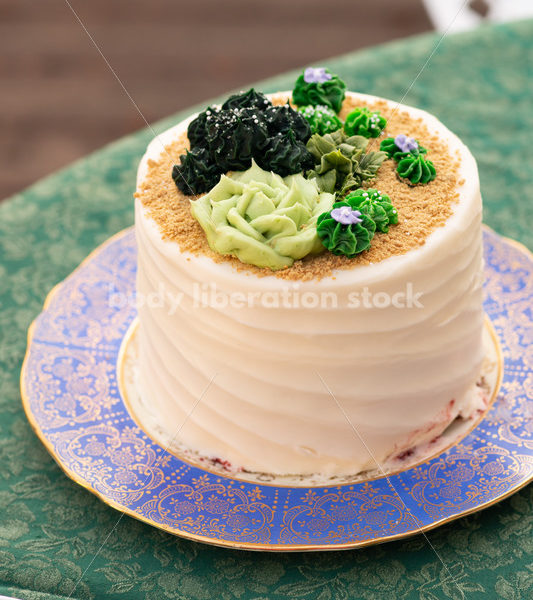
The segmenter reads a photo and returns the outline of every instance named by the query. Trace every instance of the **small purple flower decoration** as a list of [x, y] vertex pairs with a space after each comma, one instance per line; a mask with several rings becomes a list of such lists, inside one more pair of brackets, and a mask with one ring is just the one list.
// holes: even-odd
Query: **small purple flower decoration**
[[362, 222], [361, 216], [361, 212], [358, 210], [352, 210], [350, 206], [342, 206], [344, 207], [335, 208], [330, 212], [331, 217], [336, 221], [344, 225], [350, 225], [357, 224]]
[[316, 68], [310, 67], [305, 69], [304, 74], [304, 81], [307, 83], [323, 83], [331, 79], [332, 75], [326, 72], [326, 68], [320, 67]]
[[394, 141], [396, 146], [403, 152], [406, 153], [418, 150], [418, 144], [414, 138], [409, 137], [404, 134], [400, 134], [396, 136]]

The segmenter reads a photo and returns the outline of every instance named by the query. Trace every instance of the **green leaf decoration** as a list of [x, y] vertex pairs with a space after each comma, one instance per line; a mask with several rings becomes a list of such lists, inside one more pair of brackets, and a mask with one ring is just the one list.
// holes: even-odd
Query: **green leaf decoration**
[[331, 74], [326, 68], [325, 72], [332, 76], [329, 80], [321, 82], [306, 82], [303, 73], [297, 78], [292, 94], [292, 101], [298, 106], [305, 106], [309, 105], [316, 106], [320, 105], [330, 107], [337, 115], [340, 111], [345, 97], [346, 85], [337, 75]]
[[[376, 223], [366, 214], [361, 212], [362, 223], [344, 225], [334, 219], [330, 211], [319, 215], [317, 223], [317, 233], [323, 245], [331, 252], [336, 255], [342, 255], [351, 258], [369, 248], [376, 229]], [[337, 202], [333, 204], [333, 209], [351, 205], [347, 202]]]
[[321, 105], [315, 106], [310, 105], [308, 106], [303, 106], [298, 109], [304, 118], [306, 119], [310, 126], [312, 133], [316, 133], [322, 135], [336, 131], [343, 127], [343, 123], [332, 109], [326, 106]]
[[386, 153], [379, 151], [373, 151], [362, 155], [358, 165], [354, 169], [354, 178], [359, 181], [363, 181], [371, 179], [375, 177], [379, 168], [386, 158]]
[[404, 152], [397, 146], [395, 142], [395, 138], [390, 137], [383, 140], [380, 145], [380, 150], [385, 152], [389, 158], [399, 161], [403, 158], [407, 157], [410, 154], [414, 155], [421, 154], [426, 154], [427, 150], [419, 144], [417, 139], [418, 146], [418, 150], [413, 150], [410, 152]]
[[379, 136], [381, 132], [385, 127], [387, 123], [386, 119], [377, 111], [371, 111], [365, 107], [358, 107], [348, 114], [345, 121], [344, 128], [347, 135], [361, 135], [367, 138], [371, 137], [375, 138]]
[[306, 176], [310, 179], [316, 179], [319, 189], [326, 192], [333, 193], [340, 190], [343, 186], [348, 178], [351, 177], [353, 170], [353, 164], [350, 158], [346, 157], [341, 151], [337, 149], [321, 156], [319, 165], [307, 172]]
[[343, 130], [339, 130], [334, 132], [323, 135], [316, 134], [312, 136], [307, 143], [307, 148], [314, 155], [315, 162], [319, 162], [322, 155], [335, 150], [339, 150], [350, 159], [356, 151], [360, 151], [358, 157], [366, 148], [368, 143], [367, 139], [361, 136], [355, 136], [347, 137]]
[[262, 169], [273, 172], [283, 177], [303, 171], [313, 166], [314, 161], [311, 154], [303, 143], [297, 140], [292, 130], [289, 129], [286, 134], [279, 134], [268, 139], [267, 143], [263, 147], [262, 153], [257, 156], [257, 163]]
[[208, 151], [204, 148], [196, 148], [180, 157], [181, 165], [173, 165], [172, 177], [179, 190], [187, 195], [203, 193], [206, 192], [218, 183], [222, 172], [217, 166], [210, 161]]
[[371, 188], [365, 189], [360, 188], [352, 192], [346, 196], [345, 201], [350, 205], [353, 210], [357, 210], [369, 216], [375, 222], [377, 231], [385, 233], [389, 232], [389, 224], [398, 224], [398, 214], [391, 201], [388, 195]]
[[433, 164], [430, 160], [426, 160], [422, 154], [414, 155], [415, 154], [410, 154], [400, 160], [397, 167], [397, 173], [402, 178], [408, 179], [413, 185], [420, 184], [426, 184], [435, 179], [436, 175], [436, 170]]
[[329, 193], [338, 192], [342, 194], [361, 185], [363, 181], [373, 178], [387, 155], [382, 152], [371, 152], [363, 154], [369, 141], [362, 136], [347, 136], [343, 130], [339, 130], [332, 133], [323, 135], [314, 134], [307, 143], [307, 148], [314, 158], [315, 166], [306, 173], [307, 178], [315, 178], [320, 189]]

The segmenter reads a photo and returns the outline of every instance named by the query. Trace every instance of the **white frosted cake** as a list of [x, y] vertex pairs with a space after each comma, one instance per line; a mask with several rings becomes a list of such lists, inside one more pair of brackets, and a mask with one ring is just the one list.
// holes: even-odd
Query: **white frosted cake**
[[[350, 257], [338, 255], [340, 245], [321, 248], [313, 228], [313, 249], [306, 257], [282, 255], [289, 264], [280, 269], [242, 262], [253, 252], [219, 252], [218, 223], [199, 226], [195, 216], [205, 193], [213, 208], [222, 190], [186, 196], [176, 188], [170, 172], [186, 144], [187, 128], [193, 117], [175, 126], [150, 144], [138, 170], [135, 218], [138, 245], [139, 345], [138, 385], [144, 409], [137, 417], [148, 431], [156, 427], [197, 454], [242, 471], [280, 475], [307, 475], [342, 476], [368, 470], [438, 436], [453, 420], [478, 408], [472, 389], [479, 377], [483, 354], [481, 203], [477, 164], [466, 146], [431, 114], [367, 95], [347, 93], [338, 117], [343, 120], [355, 106], [370, 108], [370, 125], [379, 123], [378, 137], [371, 136], [368, 143], [377, 151], [384, 140], [395, 139], [400, 152], [414, 161], [428, 146], [427, 157], [433, 157], [437, 176], [425, 184], [397, 174], [401, 156], [386, 158], [374, 178], [359, 180], [360, 189], [377, 188], [390, 196], [398, 222], [390, 221], [389, 233], [376, 229], [371, 247]], [[360, 210], [330, 208], [347, 192], [332, 189], [328, 217], [339, 233], [363, 219]], [[222, 177], [235, 195], [252, 185], [239, 174], [232, 180]], [[329, 197], [310, 175], [305, 171], [319, 202], [327, 202]], [[410, 153], [400, 132], [417, 137], [419, 146]], [[389, 118], [386, 127], [371, 116], [376, 108]], [[289, 92], [269, 97], [278, 105], [290, 99]], [[262, 229], [269, 250], [280, 247]], [[284, 181], [293, 194], [297, 184], [309, 191], [289, 177]], [[285, 174], [280, 173], [268, 185], [279, 185]], [[257, 226], [251, 215], [241, 227]]]

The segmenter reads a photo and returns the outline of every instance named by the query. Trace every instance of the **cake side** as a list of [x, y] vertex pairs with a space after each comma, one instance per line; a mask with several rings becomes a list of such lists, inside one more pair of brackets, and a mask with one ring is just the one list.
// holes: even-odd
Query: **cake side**
[[[150, 409], [169, 430], [187, 420], [179, 435], [185, 444], [207, 455], [220, 457], [244, 469], [274, 473], [350, 473], [374, 467], [374, 459], [381, 461], [439, 433], [460, 413], [467, 411], [467, 391], [477, 377], [482, 359], [481, 256], [481, 200], [475, 160], [461, 141], [432, 116], [418, 109], [400, 108], [446, 146], [450, 160], [459, 160], [441, 222], [418, 244], [378, 261], [354, 260], [349, 269], [344, 263], [319, 280], [304, 275], [314, 271], [304, 266], [293, 280], [241, 267], [232, 260], [215, 261], [209, 252], [190, 253], [162, 229], [150, 206], [142, 203], [144, 185], [153, 161], [161, 160], [161, 141], [153, 141], [139, 167], [136, 224], [139, 252], [138, 291], [142, 297], [162, 296], [157, 308], [146, 303], [140, 307], [140, 386]], [[366, 305], [364, 298], [393, 298], [403, 294], [404, 305]], [[162, 135], [163, 146], [168, 146], [186, 130], [185, 122]], [[392, 106], [387, 100], [353, 94], [352, 101]], [[341, 405], [365, 443], [358, 440], [336, 402]], [[431, 185], [425, 188], [428, 208], [432, 203]], [[321, 256], [308, 259], [307, 263], [320, 261]], [[409, 292], [413, 306], [405, 306]]]

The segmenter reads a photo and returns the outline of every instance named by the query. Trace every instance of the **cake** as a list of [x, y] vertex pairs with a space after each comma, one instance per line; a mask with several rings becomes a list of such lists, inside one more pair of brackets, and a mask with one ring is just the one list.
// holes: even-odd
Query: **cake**
[[[176, 440], [195, 454], [244, 473], [337, 477], [368, 471], [438, 436], [457, 418], [480, 408], [474, 391], [483, 358], [481, 199], [476, 162], [466, 146], [432, 114], [365, 94], [345, 92], [341, 81], [324, 69], [309, 69], [300, 77], [293, 91], [268, 95], [268, 105], [281, 106], [268, 119], [293, 118], [292, 130], [274, 133], [257, 152], [240, 139], [237, 150], [223, 146], [236, 129], [264, 108], [253, 90], [229, 100], [228, 135], [209, 150], [203, 139], [212, 112], [223, 129], [225, 121], [215, 106], [176, 125], [150, 143], [138, 169], [134, 224], [138, 246], [138, 386], [143, 408], [136, 416], [148, 433]], [[302, 125], [295, 112], [309, 122], [310, 135], [292, 132]], [[253, 222], [252, 244], [242, 237]], [[227, 169], [229, 155], [241, 170]], [[183, 154], [193, 141], [201, 150]], [[217, 168], [215, 152], [227, 152]], [[232, 101], [250, 106], [231, 108]], [[203, 164], [186, 162], [206, 157]]]

